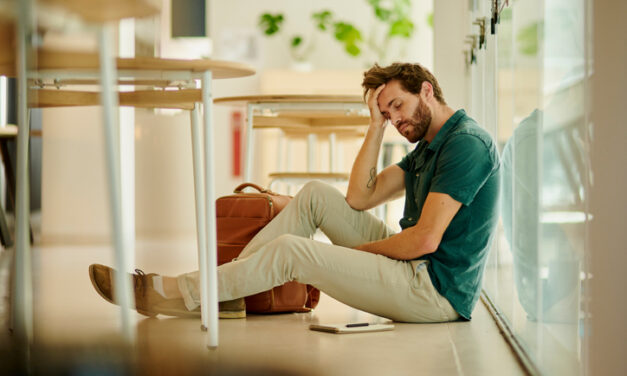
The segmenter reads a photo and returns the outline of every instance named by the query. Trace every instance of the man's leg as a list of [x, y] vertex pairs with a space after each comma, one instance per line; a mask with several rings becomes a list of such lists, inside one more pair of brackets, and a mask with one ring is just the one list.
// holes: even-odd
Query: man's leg
[[313, 181], [306, 184], [286, 207], [266, 226], [253, 238], [240, 254], [239, 258], [244, 258], [255, 252], [262, 246], [282, 235], [289, 234], [310, 238], [315, 232], [317, 228], [321, 229], [333, 244], [349, 247], [354, 247], [367, 242], [384, 239], [395, 233], [382, 221], [370, 213], [353, 209], [348, 205], [343, 194], [334, 187], [319, 181]]
[[[310, 238], [319, 227], [334, 244], [349, 247], [353, 247], [371, 241], [383, 239], [392, 235], [393, 231], [383, 222], [368, 212], [354, 210], [347, 203], [344, 196], [335, 188], [322, 182], [314, 181], [306, 184], [288, 205], [267, 225], [255, 236], [238, 256], [238, 260], [242, 260], [252, 255], [265, 245], [283, 235], [290, 234], [305, 238]], [[178, 288], [182, 291], [193, 286], [199, 286], [199, 272], [186, 273], [179, 278]], [[190, 310], [196, 308], [197, 304], [188, 298], [185, 303]], [[171, 285], [173, 281], [169, 277], [165, 285]], [[228, 299], [219, 294], [219, 300], [224, 301]], [[217, 268], [219, 272], [226, 265], [222, 265]]]
[[[355, 308], [398, 321], [409, 322], [437, 322], [458, 319], [457, 315], [446, 299], [439, 295], [432, 285], [425, 267], [418, 266], [421, 262], [412, 262], [400, 261], [340, 246], [332, 245], [293, 235], [282, 235], [262, 246], [255, 252], [247, 257], [218, 267], [219, 291], [220, 300], [230, 300], [259, 293], [293, 280], [314, 286], [338, 300]], [[199, 301], [197, 277], [192, 274], [179, 276], [179, 286], [186, 302], [197, 305]]]

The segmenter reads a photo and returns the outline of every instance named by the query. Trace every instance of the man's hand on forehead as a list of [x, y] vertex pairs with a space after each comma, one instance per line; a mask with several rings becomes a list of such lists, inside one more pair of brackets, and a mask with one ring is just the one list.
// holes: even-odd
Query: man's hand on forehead
[[382, 84], [375, 89], [372, 89], [372, 88], [367, 91], [366, 99], [366, 103], [369, 103], [373, 98], [378, 99], [378, 97], [381, 91], [384, 89], [385, 85], [386, 84]]
[[384, 127], [386, 123], [386, 119], [381, 112], [378, 103], [378, 98], [381, 92], [384, 89], [385, 85], [384, 83], [375, 89], [369, 89], [367, 93], [366, 99], [370, 112], [371, 122], [374, 125], [381, 127]]

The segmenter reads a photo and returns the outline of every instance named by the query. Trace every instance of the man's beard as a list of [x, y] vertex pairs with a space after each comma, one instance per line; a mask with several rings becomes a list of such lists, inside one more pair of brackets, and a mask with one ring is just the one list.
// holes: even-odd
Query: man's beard
[[404, 122], [408, 125], [403, 136], [407, 138], [407, 140], [413, 143], [417, 142], [423, 139], [425, 136], [432, 120], [432, 115], [430, 110], [426, 104], [419, 97], [419, 102], [412, 116], [412, 118]]

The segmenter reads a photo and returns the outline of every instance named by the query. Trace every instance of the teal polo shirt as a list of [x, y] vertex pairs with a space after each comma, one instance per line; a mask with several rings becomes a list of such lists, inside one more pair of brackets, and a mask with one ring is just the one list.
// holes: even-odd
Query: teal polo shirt
[[427, 267], [432, 282], [437, 291], [446, 298], [462, 317], [469, 320], [480, 293], [483, 273], [494, 230], [498, 220], [498, 201], [500, 178], [500, 165], [499, 154], [490, 135], [462, 110], [458, 110], [454, 115], [450, 117], [430, 143], [423, 140], [419, 142], [415, 149], [404, 157], [398, 164], [405, 172], [406, 197], [403, 217], [400, 222], [401, 229], [405, 229], [416, 224], [427, 196], [431, 192], [446, 193], [462, 205], [444, 233], [440, 244], [435, 252], [418, 258], [430, 261]]

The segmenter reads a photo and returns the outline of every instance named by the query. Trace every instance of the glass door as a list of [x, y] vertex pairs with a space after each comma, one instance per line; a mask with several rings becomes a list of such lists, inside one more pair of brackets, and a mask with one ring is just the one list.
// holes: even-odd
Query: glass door
[[[540, 371], [547, 374], [582, 374], [581, 345], [584, 331], [582, 301], [587, 276], [585, 259], [589, 216], [587, 206], [590, 177], [588, 157], [590, 131], [585, 96], [587, 72], [585, 22], [586, 0], [514, 0], [501, 3], [500, 18], [494, 36], [487, 28], [486, 47], [476, 50], [476, 61], [469, 61], [468, 70], [470, 85], [469, 111], [497, 140], [501, 154], [503, 176], [501, 196], [501, 219], [491, 252], [484, 280], [484, 291], [501, 314], [517, 341]], [[493, 1], [471, 2], [471, 33], [480, 30], [475, 26], [484, 16], [489, 22], [493, 9]]]

